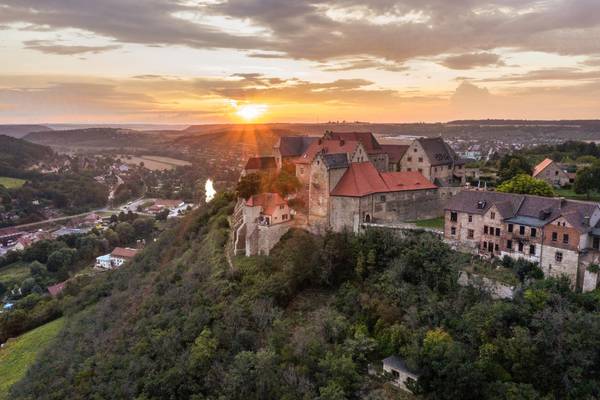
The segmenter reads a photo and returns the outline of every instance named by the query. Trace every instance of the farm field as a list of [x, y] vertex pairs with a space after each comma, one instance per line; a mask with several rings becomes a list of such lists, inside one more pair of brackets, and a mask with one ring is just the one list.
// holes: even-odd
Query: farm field
[[47, 347], [60, 331], [64, 323], [64, 319], [61, 318], [48, 323], [28, 332], [7, 343], [5, 347], [0, 350], [0, 384], [0, 400], [8, 399], [8, 393], [11, 386], [22, 378], [31, 364], [35, 361], [36, 356]]
[[125, 164], [135, 165], [139, 165], [142, 161], [145, 167], [150, 170], [168, 170], [176, 168], [178, 166], [184, 166], [192, 164], [186, 161], [168, 157], [154, 156], [137, 156], [124, 155], [120, 156]]
[[25, 183], [26, 181], [22, 179], [7, 177], [0, 177], [0, 185], [1, 185], [8, 189], [18, 188], [22, 187]]

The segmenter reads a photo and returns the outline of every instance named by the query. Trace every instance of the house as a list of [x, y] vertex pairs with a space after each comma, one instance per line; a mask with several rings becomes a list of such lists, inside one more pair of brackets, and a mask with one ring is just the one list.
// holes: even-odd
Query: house
[[408, 368], [405, 362], [398, 356], [393, 355], [386, 358], [382, 361], [384, 371], [392, 375], [393, 379], [391, 383], [401, 389], [406, 391], [410, 391], [407, 386], [408, 381], [417, 381], [419, 376]]
[[445, 221], [444, 236], [447, 241], [487, 257], [499, 257], [508, 256], [515, 259], [521, 258], [538, 263], [546, 276], [567, 276], [575, 288], [583, 290], [591, 290], [597, 286], [598, 275], [587, 268], [593, 264], [600, 264], [600, 204], [596, 203], [526, 195], [470, 190], [461, 192], [448, 203], [445, 209]]
[[417, 171], [403, 172], [379, 172], [371, 162], [351, 163], [330, 194], [331, 209], [329, 213], [329, 226], [335, 231], [341, 231], [347, 229], [357, 232], [362, 223], [375, 223], [390, 224], [417, 219], [436, 217], [442, 208], [441, 199], [438, 192], [438, 187]]
[[273, 152], [278, 170], [281, 169], [284, 164], [293, 162], [294, 160], [302, 155], [314, 141], [318, 140], [318, 137], [305, 136], [281, 136], [273, 148]]
[[112, 269], [120, 267], [127, 262], [134, 258], [138, 251], [138, 250], [130, 248], [125, 248], [117, 247], [109, 254], [103, 255], [96, 258], [95, 266], [98, 268], [107, 269]]
[[465, 180], [464, 168], [465, 160], [461, 159], [447, 143], [440, 137], [432, 138], [419, 138], [414, 140], [409, 146], [402, 158], [400, 162], [401, 171], [417, 171], [423, 175], [432, 182], [439, 186], [445, 186], [452, 185], [457, 183], [464, 184]]
[[249, 158], [243, 170], [241, 175], [245, 176], [249, 174], [261, 172], [273, 172], [277, 170], [277, 165], [275, 157], [271, 156], [265, 157], [253, 157]]
[[342, 141], [351, 142], [353, 141], [361, 143], [367, 154], [370, 162], [380, 171], [388, 171], [389, 166], [388, 163], [389, 156], [378, 142], [371, 132], [338, 132], [326, 131], [323, 137], [325, 139], [344, 140]]
[[404, 155], [408, 149], [410, 145], [394, 144], [382, 144], [381, 146], [383, 150], [388, 156], [388, 166], [387, 171], [395, 172], [401, 170], [401, 166], [400, 163]]
[[247, 200], [239, 199], [238, 204], [234, 211], [234, 221], [233, 225], [234, 235], [234, 253], [249, 256], [260, 254], [268, 255], [270, 251], [284, 234], [290, 229], [293, 216], [293, 211], [289, 206], [286, 200], [276, 193], [263, 193], [252, 196]]
[[553, 186], [557, 187], [561, 187], [569, 184], [570, 180], [569, 174], [562, 169], [559, 165], [552, 160], [547, 158], [535, 166], [533, 172], [532, 176], [537, 179], [543, 180]]

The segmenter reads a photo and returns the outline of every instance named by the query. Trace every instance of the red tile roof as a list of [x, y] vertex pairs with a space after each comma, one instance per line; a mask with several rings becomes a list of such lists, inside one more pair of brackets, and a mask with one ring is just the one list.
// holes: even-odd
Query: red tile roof
[[247, 200], [246, 205], [250, 207], [254, 207], [261, 206], [263, 210], [262, 213], [266, 215], [272, 215], [277, 208], [282, 205], [287, 205], [286, 200], [281, 197], [278, 193], [262, 193], [260, 194], [254, 195]]
[[554, 160], [547, 158], [545, 159], [534, 167], [533, 173], [533, 177], [537, 176], [539, 174], [554, 162], [552, 161]]
[[348, 141], [357, 141], [361, 143], [367, 152], [368, 154], [381, 153], [382, 151], [381, 146], [371, 132], [326, 132], [325, 137], [329, 139], [342, 139]]
[[399, 162], [409, 148], [409, 145], [387, 144], [380, 145], [384, 152], [388, 154], [389, 161], [395, 163]]
[[362, 197], [370, 194], [391, 192], [421, 190], [426, 189], [437, 189], [437, 186], [432, 183], [421, 174], [417, 172], [391, 172], [381, 173], [375, 168], [371, 162], [364, 162], [362, 163], [352, 163], [347, 170], [331, 193], [332, 196]]
[[113, 257], [117, 257], [121, 258], [130, 259], [134, 257], [137, 254], [138, 250], [130, 248], [127, 248], [115, 247], [111, 253], [112, 258]]
[[343, 153], [350, 154], [355, 152], [360, 143], [356, 141], [336, 140], [326, 139], [320, 139], [312, 143], [308, 148], [305, 153], [300, 156], [296, 161], [296, 163], [303, 164], [311, 164], [317, 153], [321, 151], [325, 154], [334, 154]]
[[56, 296], [61, 292], [62, 292], [65, 287], [67, 283], [67, 281], [64, 281], [51, 286], [47, 287], [47, 289], [51, 296]]

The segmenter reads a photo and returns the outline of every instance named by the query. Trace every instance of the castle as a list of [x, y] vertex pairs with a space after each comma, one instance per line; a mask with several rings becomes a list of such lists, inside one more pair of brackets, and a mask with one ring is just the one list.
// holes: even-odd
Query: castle
[[[442, 215], [446, 200], [456, 194], [465, 180], [464, 163], [442, 138], [419, 138], [406, 145], [394, 144], [380, 144], [371, 132], [326, 132], [322, 137], [294, 136], [283, 136], [275, 143], [272, 157], [256, 157], [249, 160], [241, 176], [257, 173], [286, 170], [294, 172], [301, 186], [298, 192], [286, 199], [275, 193], [258, 193], [247, 199], [239, 199], [234, 214], [234, 243], [235, 253], [248, 255], [267, 254], [283, 234], [294, 225], [320, 235], [328, 230], [357, 232], [366, 224], [393, 224], [405, 221], [437, 217]], [[292, 200], [304, 207], [289, 207]]]

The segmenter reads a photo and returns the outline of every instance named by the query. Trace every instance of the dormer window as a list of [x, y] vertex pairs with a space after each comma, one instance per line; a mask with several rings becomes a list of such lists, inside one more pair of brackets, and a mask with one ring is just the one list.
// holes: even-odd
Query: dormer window
[[490, 215], [490, 219], [495, 220], [496, 215], [495, 212], [491, 212]]

